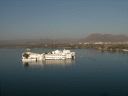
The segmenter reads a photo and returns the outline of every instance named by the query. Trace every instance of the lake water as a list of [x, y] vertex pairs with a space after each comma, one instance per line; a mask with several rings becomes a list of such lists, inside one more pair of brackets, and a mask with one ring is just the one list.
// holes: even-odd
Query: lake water
[[[76, 52], [76, 56], [75, 60], [70, 60], [62, 61], [64, 60], [54, 61], [46, 61], [42, 63], [43, 62], [33, 62], [25, 64], [24, 65], [21, 61], [21, 53], [25, 50], [23, 49], [0, 49], [0, 95], [3, 96], [128, 96], [128, 54], [118, 53], [110, 53], [104, 52], [104, 53], [94, 50], [81, 49], [77, 49], [71, 50]], [[36, 52], [47, 51], [52, 50], [50, 49], [31, 49]]]

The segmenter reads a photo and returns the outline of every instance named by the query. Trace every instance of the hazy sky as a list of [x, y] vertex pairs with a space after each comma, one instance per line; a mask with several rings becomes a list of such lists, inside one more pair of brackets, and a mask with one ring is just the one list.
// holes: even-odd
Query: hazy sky
[[4, 40], [8, 39], [13, 39], [34, 38], [79, 38], [86, 37], [88, 34], [93, 33], [105, 33], [124, 34], [128, 34], [128, 0], [0, 0], [0, 40], [4, 39]]

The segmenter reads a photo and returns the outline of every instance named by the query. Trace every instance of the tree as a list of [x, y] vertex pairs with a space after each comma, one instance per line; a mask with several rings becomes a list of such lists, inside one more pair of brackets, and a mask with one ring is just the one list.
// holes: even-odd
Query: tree
[[24, 57], [28, 59], [29, 55], [30, 54], [24, 53], [23, 56]]

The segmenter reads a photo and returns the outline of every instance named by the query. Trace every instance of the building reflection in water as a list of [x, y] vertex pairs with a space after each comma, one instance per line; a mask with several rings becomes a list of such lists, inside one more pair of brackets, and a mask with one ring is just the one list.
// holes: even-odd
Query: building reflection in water
[[43, 60], [37, 61], [32, 61], [26, 62], [22, 62], [24, 66], [25, 67], [38, 68], [45, 68], [43, 67], [52, 65], [61, 66], [65, 66], [73, 64], [75, 61], [72, 59], [66, 59], [64, 60], [45, 60], [41, 61]]

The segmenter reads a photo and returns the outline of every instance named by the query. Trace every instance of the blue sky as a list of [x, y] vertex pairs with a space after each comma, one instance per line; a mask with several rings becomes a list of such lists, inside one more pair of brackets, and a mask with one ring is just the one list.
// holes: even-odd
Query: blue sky
[[42, 38], [81, 38], [85, 37], [89, 34], [94, 33], [103, 33], [124, 34], [128, 34], [128, 0], [0, 0], [0, 40], [22, 39], [26, 39], [27, 38], [31, 39]]

